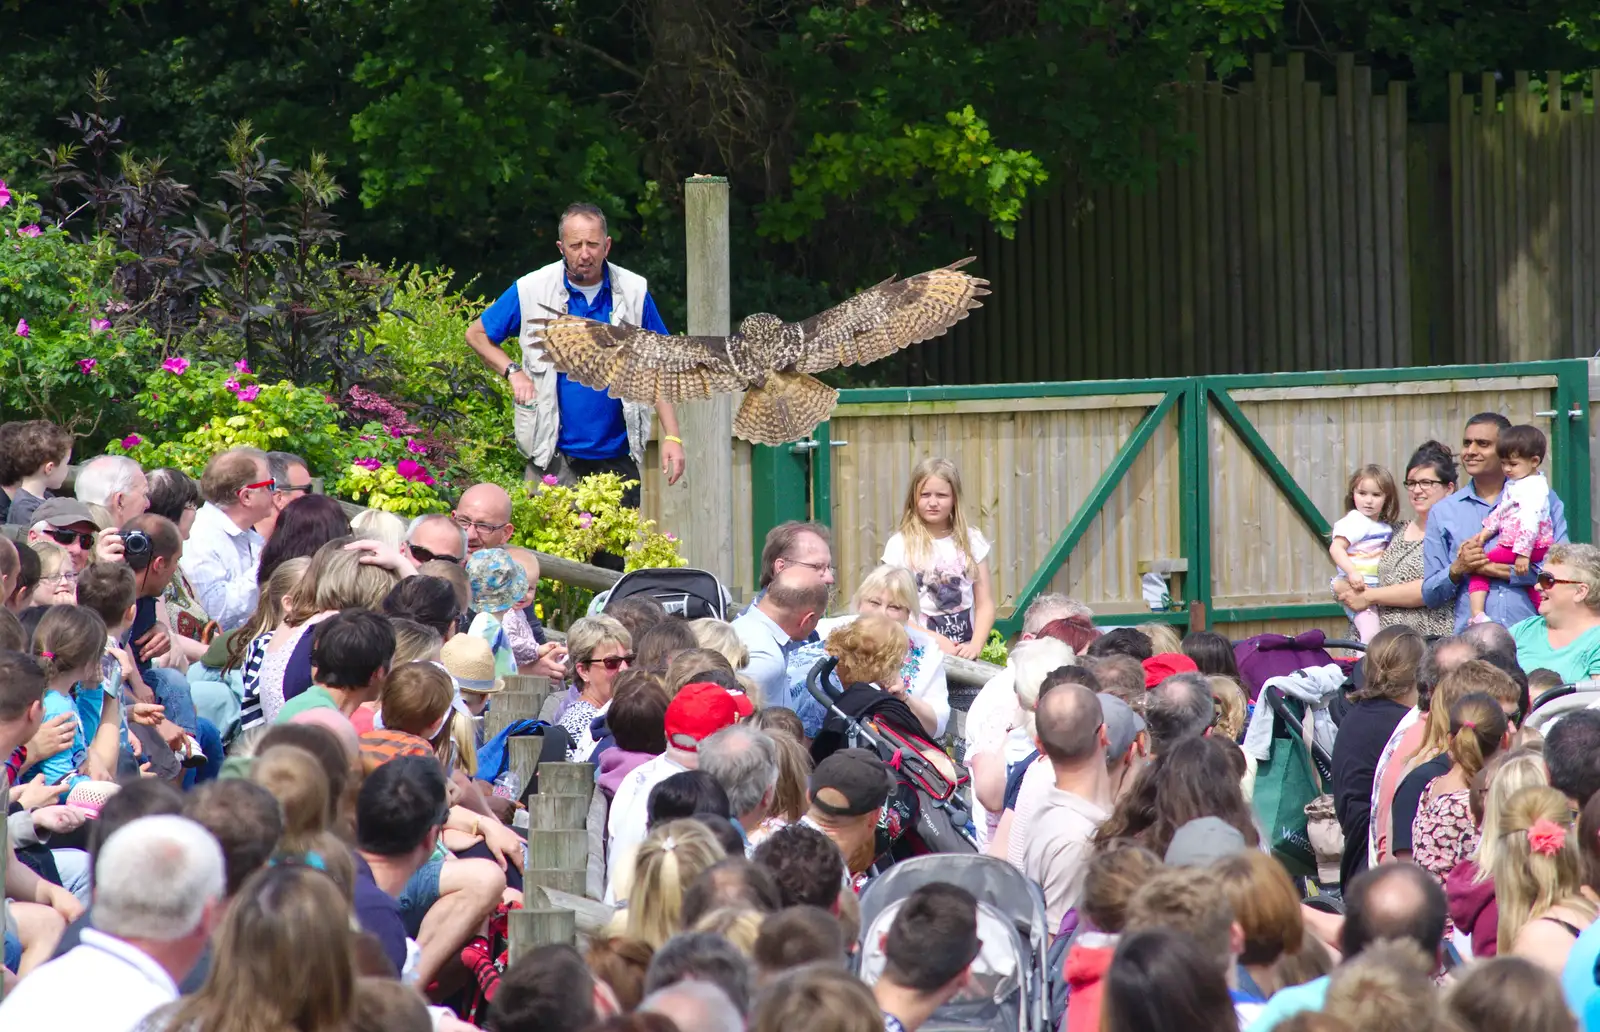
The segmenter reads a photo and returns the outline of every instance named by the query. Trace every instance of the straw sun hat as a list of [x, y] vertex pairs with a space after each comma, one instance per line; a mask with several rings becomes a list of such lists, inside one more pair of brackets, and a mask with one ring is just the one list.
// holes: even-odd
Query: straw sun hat
[[470, 634], [457, 634], [443, 645], [440, 655], [442, 664], [461, 691], [483, 694], [497, 693], [505, 689], [504, 681], [496, 676], [496, 666], [494, 654], [488, 643], [481, 638]]

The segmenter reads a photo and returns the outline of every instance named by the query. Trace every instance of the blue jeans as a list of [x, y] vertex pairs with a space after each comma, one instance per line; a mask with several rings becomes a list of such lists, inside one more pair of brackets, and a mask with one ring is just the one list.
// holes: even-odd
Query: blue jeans
[[198, 736], [198, 718], [188, 678], [176, 671], [165, 668], [152, 668], [141, 672], [142, 677], [153, 693], [157, 702], [165, 708], [165, 716], [190, 734]]
[[19, 966], [23, 951], [22, 945], [19, 939], [8, 930], [4, 934], [3, 957], [4, 967], [15, 974]]
[[91, 905], [91, 884], [89, 854], [81, 849], [52, 849], [51, 853], [60, 881], [60, 886], [71, 892], [85, 908]]
[[443, 859], [425, 862], [408, 880], [398, 899], [402, 921], [409, 936], [415, 938], [419, 935], [422, 922], [427, 912], [440, 899], [440, 875]]

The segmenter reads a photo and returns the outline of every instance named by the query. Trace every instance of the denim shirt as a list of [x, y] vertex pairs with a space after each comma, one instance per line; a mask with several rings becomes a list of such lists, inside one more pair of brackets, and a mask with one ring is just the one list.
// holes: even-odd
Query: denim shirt
[[[1466, 627], [1471, 614], [1470, 601], [1464, 577], [1458, 584], [1450, 579], [1449, 568], [1465, 541], [1481, 532], [1483, 521], [1495, 504], [1477, 495], [1474, 483], [1434, 505], [1429, 512], [1424, 547], [1423, 603], [1429, 607], [1444, 605], [1453, 597], [1455, 601], [1457, 634]], [[1540, 570], [1536, 563], [1526, 575], [1513, 574], [1509, 581], [1491, 579], [1484, 612], [1494, 621], [1508, 627], [1537, 614], [1528, 592]], [[1567, 542], [1568, 527], [1561, 501], [1553, 492], [1550, 497], [1550, 515], [1556, 542]]]

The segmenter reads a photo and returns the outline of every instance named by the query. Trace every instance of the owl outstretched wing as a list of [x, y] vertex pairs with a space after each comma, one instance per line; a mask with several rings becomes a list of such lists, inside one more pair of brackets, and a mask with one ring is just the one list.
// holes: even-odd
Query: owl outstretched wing
[[728, 355], [730, 340], [722, 337], [661, 335], [635, 326], [610, 324], [564, 315], [552, 319], [537, 330], [536, 341], [559, 370], [586, 386], [607, 392], [613, 397], [646, 404], [700, 400], [722, 393], [740, 391], [748, 385], [735, 371]]
[[773, 366], [810, 374], [841, 366], [871, 364], [909, 345], [940, 336], [983, 303], [977, 299], [988, 294], [988, 281], [958, 270], [974, 259], [970, 258], [902, 280], [890, 279], [800, 323], [784, 324], [781, 352]]

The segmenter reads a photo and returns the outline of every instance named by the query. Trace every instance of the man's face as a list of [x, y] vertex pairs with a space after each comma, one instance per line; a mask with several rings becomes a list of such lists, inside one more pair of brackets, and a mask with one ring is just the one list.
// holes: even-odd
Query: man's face
[[567, 277], [573, 285], [590, 286], [600, 282], [603, 275], [603, 267], [611, 246], [611, 239], [605, 233], [600, 220], [584, 215], [575, 215], [567, 218], [562, 226], [558, 247], [565, 260]]
[[309, 471], [303, 464], [290, 464], [287, 470], [286, 482], [277, 485], [274, 495], [275, 510], [281, 511], [289, 502], [309, 494], [312, 486]]
[[129, 489], [113, 497], [114, 509], [112, 516], [119, 527], [134, 518], [146, 512], [148, 508], [148, 481], [142, 470], [135, 478]]
[[819, 583], [831, 586], [835, 583], [835, 573], [832, 563], [831, 551], [827, 543], [815, 534], [806, 533], [798, 536], [787, 554], [774, 561], [774, 575], [788, 571], [793, 583], [800, 584]]
[[1460, 461], [1461, 468], [1471, 477], [1501, 471], [1501, 464], [1497, 451], [1499, 428], [1493, 423], [1478, 423], [1467, 426], [1464, 432]]
[[460, 530], [443, 520], [430, 520], [417, 527], [406, 547], [409, 557], [419, 563], [437, 559], [457, 564], [464, 560]]
[[510, 513], [484, 496], [470, 492], [465, 493], [452, 516], [458, 526], [467, 531], [470, 552], [505, 546], [511, 535]]
[[85, 522], [59, 528], [52, 527], [45, 531], [30, 530], [28, 537], [29, 542], [51, 542], [65, 549], [71, 558], [74, 573], [81, 572], [92, 558], [96, 528], [91, 524]]
[[268, 486], [251, 486], [241, 489], [237, 495], [248, 516], [253, 517], [252, 522], [258, 522], [275, 513], [274, 491], [270, 483], [271, 479], [269, 468], [266, 462], [258, 460], [250, 484], [264, 484]]

